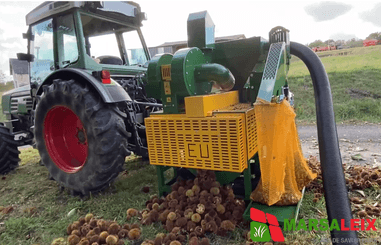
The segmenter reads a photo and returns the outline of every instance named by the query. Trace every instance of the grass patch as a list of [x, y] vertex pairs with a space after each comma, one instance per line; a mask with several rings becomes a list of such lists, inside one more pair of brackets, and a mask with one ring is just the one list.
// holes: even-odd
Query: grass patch
[[20, 163], [21, 166], [26, 164], [37, 163], [41, 160], [40, 159], [39, 154], [37, 149], [34, 149], [32, 147], [22, 150], [20, 156], [19, 156], [21, 160]]
[[[331, 56], [321, 58], [329, 77], [334, 107], [336, 122], [349, 122], [354, 121], [358, 122], [365, 121], [376, 123], [381, 122], [381, 86], [378, 84], [381, 79], [381, 46], [366, 48], [353, 48], [351, 54], [346, 56]], [[313, 85], [309, 73], [305, 65], [300, 60], [292, 63], [289, 74], [289, 83], [292, 91], [295, 95], [295, 106], [298, 121], [305, 122], [312, 122], [316, 121], [316, 116]]]
[[[156, 170], [155, 166], [144, 163], [135, 157], [130, 158], [126, 163], [126, 171], [120, 174], [113, 185], [101, 193], [84, 199], [72, 196], [65, 191], [61, 191], [56, 182], [48, 179], [48, 171], [44, 166], [40, 166], [38, 152], [33, 149], [21, 150], [21, 166], [0, 181], [0, 206], [13, 206], [15, 210], [5, 215], [0, 213], [0, 237], [0, 244], [35, 244], [48, 245], [57, 237], [66, 237], [66, 226], [89, 212], [108, 220], [114, 220], [121, 224], [127, 223], [126, 219], [126, 209], [131, 208], [144, 209], [145, 202], [154, 194], [158, 193]], [[141, 226], [143, 239], [153, 239], [157, 233], [166, 232], [160, 225], [154, 224], [149, 226]], [[239, 228], [229, 237], [229, 244], [242, 244], [243, 240], [242, 236], [243, 228]], [[141, 192], [142, 186], [149, 186], [151, 191], [147, 194]], [[214, 241], [224, 242], [227, 238], [213, 237]], [[68, 217], [67, 214], [73, 209], [77, 210], [74, 216]], [[139, 222], [136, 218], [132, 218], [128, 223]], [[33, 214], [29, 213], [31, 209], [36, 210]]]
[[[157, 188], [156, 169], [150, 165], [145, 165], [143, 168], [139, 166], [134, 168], [134, 164], [128, 165], [128, 174], [125, 172], [118, 177], [114, 185], [100, 194], [83, 199], [71, 196], [65, 191], [61, 191], [56, 182], [48, 179], [48, 171], [44, 166], [40, 166], [38, 152], [33, 149], [21, 150], [21, 156], [22, 162], [20, 167], [0, 181], [0, 206], [14, 206], [14, 211], [5, 215], [0, 213], [0, 223], [5, 222], [0, 227], [0, 244], [50, 244], [54, 238], [66, 236], [66, 228], [68, 224], [76, 220], [87, 213], [91, 212], [106, 219], [115, 220], [120, 223], [125, 223], [126, 211], [130, 207], [142, 209], [144, 204], [153, 193], [157, 193]], [[159, 228], [153, 226], [143, 227], [144, 237], [152, 238], [158, 232]], [[144, 194], [139, 190], [146, 185], [150, 186], [152, 191], [148, 194]], [[66, 215], [75, 208], [77, 213], [71, 217]], [[37, 211], [31, 215], [28, 211], [32, 208]], [[132, 219], [132, 223], [138, 221]]]

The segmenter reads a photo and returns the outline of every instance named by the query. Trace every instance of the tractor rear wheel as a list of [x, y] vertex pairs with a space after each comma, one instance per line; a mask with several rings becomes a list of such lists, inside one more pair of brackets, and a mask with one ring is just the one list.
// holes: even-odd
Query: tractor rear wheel
[[37, 145], [43, 164], [47, 167], [51, 177], [64, 187], [68, 188], [74, 194], [78, 193], [86, 196], [91, 192], [97, 192], [108, 186], [118, 175], [123, 169], [125, 157], [131, 153], [127, 148], [127, 135], [124, 122], [121, 117], [117, 114], [115, 105], [104, 103], [98, 94], [87, 86], [73, 80], [65, 81], [56, 78], [51, 85], [43, 85], [43, 95], [39, 99], [37, 106], [35, 120], [35, 136]]
[[7, 128], [2, 124], [0, 124], [0, 174], [6, 174], [13, 170], [18, 166], [19, 162], [19, 153], [20, 153], [17, 148], [18, 147], [18, 143], [14, 140], [14, 136], [10, 133], [8, 128]]

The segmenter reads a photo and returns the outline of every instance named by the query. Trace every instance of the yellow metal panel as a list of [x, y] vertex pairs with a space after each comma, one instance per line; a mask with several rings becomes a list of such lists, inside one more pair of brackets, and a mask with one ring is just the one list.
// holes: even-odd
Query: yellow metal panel
[[224, 93], [207, 95], [195, 96], [185, 97], [185, 109], [187, 117], [206, 117], [210, 111], [217, 110], [232, 105], [239, 103], [239, 96], [238, 91], [231, 91]]
[[149, 118], [145, 118], [145, 120], [146, 120], [152, 117], [161, 117], [159, 118], [164, 117], [169, 119], [173, 119], [182, 118], [186, 115], [182, 114], [163, 114], [162, 110], [161, 112], [153, 112], [152, 115], [151, 113]]
[[170, 82], [168, 81], [164, 81], [164, 87], [165, 95], [171, 95], [171, 91]]
[[257, 139], [257, 126], [256, 122], [255, 111], [253, 107], [245, 112], [246, 122], [246, 127], [247, 137], [246, 135], [247, 143], [247, 149], [248, 159], [250, 159], [255, 155], [258, 150]]
[[161, 68], [162, 80], [165, 81], [171, 81], [171, 66], [170, 64], [168, 65], [162, 65]]
[[241, 103], [231, 106], [227, 107], [217, 111], [213, 111], [213, 115], [219, 117], [217, 116], [222, 115], [226, 116], [226, 113], [244, 113], [245, 115], [246, 134], [245, 136], [247, 147], [247, 155], [248, 159], [250, 159], [256, 154], [258, 150], [257, 141], [257, 127], [254, 107], [249, 103]]
[[245, 117], [244, 113], [226, 113], [213, 117], [187, 118], [185, 114], [177, 115], [156, 115], [145, 119], [145, 123], [147, 135], [150, 163], [154, 165], [161, 165], [179, 167], [214, 170], [219, 171], [241, 172], [247, 168], [247, 142], [245, 138], [246, 134]]

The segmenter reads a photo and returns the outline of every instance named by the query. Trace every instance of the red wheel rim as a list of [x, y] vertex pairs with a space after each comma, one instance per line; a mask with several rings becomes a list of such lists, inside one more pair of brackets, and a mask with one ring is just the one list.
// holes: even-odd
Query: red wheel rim
[[88, 153], [88, 144], [86, 132], [81, 121], [78, 117], [72, 110], [65, 106], [56, 106], [48, 111], [44, 121], [44, 136], [46, 147], [51, 158], [58, 167], [65, 172], [70, 173], [78, 172], [84, 165], [87, 159]]

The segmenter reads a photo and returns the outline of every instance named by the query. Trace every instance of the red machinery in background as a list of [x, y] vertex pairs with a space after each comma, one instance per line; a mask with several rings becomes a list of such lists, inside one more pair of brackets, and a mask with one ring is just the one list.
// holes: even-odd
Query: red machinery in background
[[370, 46], [374, 46], [380, 44], [381, 44], [381, 41], [379, 40], [374, 39], [372, 40], [364, 40], [363, 42], [363, 46], [365, 47]]
[[336, 46], [327, 46], [325, 47], [316, 47], [312, 48], [312, 51], [317, 52], [326, 51], [335, 50], [337, 49]]

